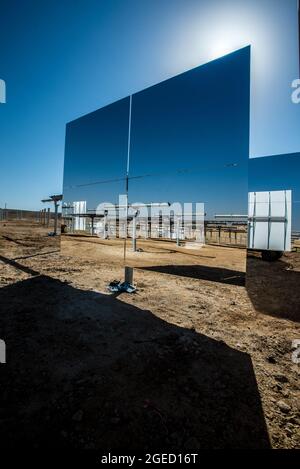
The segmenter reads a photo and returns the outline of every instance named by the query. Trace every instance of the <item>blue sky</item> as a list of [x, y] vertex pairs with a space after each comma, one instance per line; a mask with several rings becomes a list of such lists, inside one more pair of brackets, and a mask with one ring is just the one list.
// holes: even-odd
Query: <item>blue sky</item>
[[298, 61], [296, 0], [111, 0], [107, 1], [95, 0], [42, 0], [1, 0], [0, 59], [0, 77], [7, 82], [7, 104], [0, 106], [0, 151], [1, 155], [0, 206], [7, 202], [9, 207], [39, 208], [41, 198], [62, 190], [65, 126], [66, 122], [130, 94], [245, 45], [252, 43], [251, 120], [251, 156], [257, 156], [300, 151], [300, 106], [290, 103], [290, 82], [298, 76]]

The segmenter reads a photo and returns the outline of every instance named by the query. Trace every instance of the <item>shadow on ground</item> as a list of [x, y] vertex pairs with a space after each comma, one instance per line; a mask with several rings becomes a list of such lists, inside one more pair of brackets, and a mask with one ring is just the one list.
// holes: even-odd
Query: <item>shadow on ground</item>
[[245, 273], [240, 271], [233, 270], [225, 268], [199, 265], [163, 265], [165, 266], [160, 266], [140, 267], [141, 269], [146, 270], [155, 271], [161, 273], [187, 277], [198, 279], [205, 280], [233, 285], [241, 286], [245, 286]]
[[[298, 266], [300, 263], [300, 253], [288, 253], [279, 260], [274, 262], [263, 261], [260, 257], [249, 251], [247, 258], [247, 277], [246, 286], [249, 297], [253, 305], [257, 311], [277, 317], [289, 319], [298, 322], [300, 321], [300, 272]], [[297, 270], [293, 270], [296, 266]]]
[[151, 313], [104, 294], [76, 289], [66, 283], [44, 276], [38, 276], [0, 289], [0, 330], [7, 347], [7, 364], [0, 365], [2, 378], [0, 415], [2, 432], [1, 448], [39, 447], [50, 448], [84, 448], [142, 450], [179, 451], [203, 448], [269, 448], [269, 441], [259, 394], [251, 360], [248, 354], [232, 349], [224, 343], [162, 321]]
[[19, 220], [15, 221], [11, 221], [3, 223], [0, 223], [0, 253], [5, 256], [7, 255], [11, 258], [24, 258], [37, 255], [42, 255], [44, 250], [47, 252], [60, 249], [60, 236], [47, 236], [50, 229], [29, 220], [26, 221]]
[[29, 245], [27, 244], [19, 241], [16, 239], [12, 238], [9, 236], [2, 235], [2, 238], [7, 241], [10, 242], [14, 243], [18, 245], [27, 247], [31, 245]]

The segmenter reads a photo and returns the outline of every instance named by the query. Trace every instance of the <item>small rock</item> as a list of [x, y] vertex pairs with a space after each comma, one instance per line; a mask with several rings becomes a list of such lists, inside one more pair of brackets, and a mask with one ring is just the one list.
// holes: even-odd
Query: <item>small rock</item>
[[277, 404], [280, 410], [284, 413], [289, 413], [291, 409], [291, 407], [283, 401], [281, 400], [277, 402]]
[[180, 437], [178, 433], [174, 432], [170, 435], [170, 436], [173, 441], [175, 440], [176, 441], [180, 440]]
[[295, 432], [294, 428], [292, 426], [288, 425], [285, 430], [286, 434], [288, 437], [292, 437]]
[[110, 422], [114, 425], [116, 425], [120, 422], [120, 418], [118, 417], [112, 417], [110, 420]]
[[300, 425], [300, 419], [298, 419], [293, 416], [292, 417], [288, 417], [287, 420], [289, 423], [297, 425]]
[[194, 450], [199, 449], [200, 446], [198, 441], [195, 437], [191, 437], [185, 442], [184, 447], [187, 450]]
[[274, 377], [278, 382], [283, 383], [287, 383], [289, 381], [287, 377], [285, 375], [281, 374], [276, 374]]
[[72, 420], [79, 422], [82, 420], [83, 416], [83, 411], [81, 410], [79, 410], [73, 415]]

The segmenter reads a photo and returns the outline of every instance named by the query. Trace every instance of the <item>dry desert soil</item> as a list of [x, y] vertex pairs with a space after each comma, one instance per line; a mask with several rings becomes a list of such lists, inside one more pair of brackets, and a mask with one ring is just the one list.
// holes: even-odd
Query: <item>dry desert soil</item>
[[[207, 245], [200, 249], [176, 248], [174, 243], [159, 241], [138, 241], [139, 252], [131, 253], [129, 240], [127, 262], [134, 267], [135, 294], [110, 294], [107, 289], [108, 282], [123, 276], [122, 257], [122, 242], [81, 236], [49, 237], [45, 228], [21, 222], [0, 222], [0, 338], [6, 342], [6, 364], [0, 364], [1, 380], [0, 422], [1, 428], [1, 448], [67, 448], [184, 451], [211, 448], [300, 448], [300, 365], [292, 361], [292, 342], [300, 338], [300, 254], [288, 253], [279, 262], [267, 263], [254, 254], [246, 259], [246, 250]], [[246, 261], [248, 270], [247, 289], [245, 285]]]

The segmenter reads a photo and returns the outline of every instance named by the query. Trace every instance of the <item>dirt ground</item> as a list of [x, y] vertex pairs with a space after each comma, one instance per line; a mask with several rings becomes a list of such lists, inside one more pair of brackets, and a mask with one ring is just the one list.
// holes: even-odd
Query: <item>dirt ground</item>
[[62, 447], [108, 449], [184, 451], [206, 448], [300, 448], [300, 416], [299, 365], [291, 361], [292, 341], [300, 338], [300, 312], [299, 291], [300, 265], [299, 254], [291, 253], [272, 265], [253, 255], [247, 259], [249, 273], [245, 289], [246, 254], [244, 250], [209, 246], [195, 250], [175, 247], [174, 243], [159, 241], [139, 243], [140, 252], [134, 253], [128, 250], [128, 265], [134, 265], [134, 281], [138, 289], [136, 294], [111, 295], [107, 290], [107, 283], [122, 276], [120, 264], [123, 250], [121, 242], [104, 241], [94, 238], [63, 236], [61, 253], [58, 238], [47, 237], [47, 229], [13, 222], [0, 225], [0, 338], [6, 341], [7, 363], [1, 365], [1, 403], [0, 414], [2, 448], [26, 446], [55, 448]]

